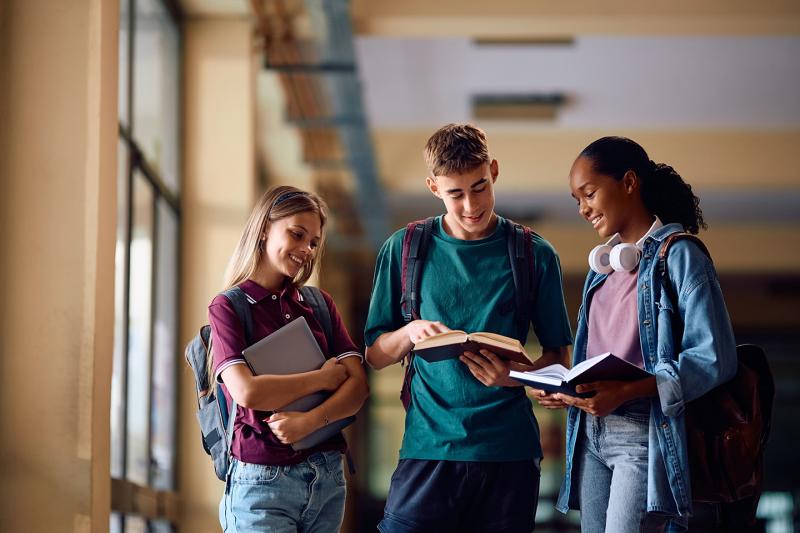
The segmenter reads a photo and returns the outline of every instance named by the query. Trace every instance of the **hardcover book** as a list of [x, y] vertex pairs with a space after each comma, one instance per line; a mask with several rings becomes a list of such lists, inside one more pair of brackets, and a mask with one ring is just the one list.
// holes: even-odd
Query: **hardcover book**
[[530, 357], [525, 351], [520, 342], [516, 339], [494, 333], [482, 332], [469, 333], [459, 330], [453, 330], [427, 337], [415, 344], [413, 349], [414, 353], [429, 362], [436, 362], [448, 359], [457, 358], [466, 351], [478, 353], [480, 349], [485, 349], [494, 353], [500, 357], [526, 365], [531, 365], [532, 361]]
[[509, 376], [526, 385], [551, 393], [559, 392], [578, 397], [591, 397], [595, 392], [577, 393], [575, 389], [576, 385], [600, 381], [612, 380], [623, 381], [634, 381], [652, 376], [647, 371], [633, 364], [610, 353], [606, 353], [590, 358], [576, 365], [570, 370], [559, 364], [550, 365], [533, 371], [510, 371]]

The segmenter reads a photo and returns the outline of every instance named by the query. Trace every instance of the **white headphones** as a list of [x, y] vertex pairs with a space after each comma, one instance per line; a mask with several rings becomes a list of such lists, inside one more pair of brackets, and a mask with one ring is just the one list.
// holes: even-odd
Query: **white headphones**
[[628, 243], [622, 243], [619, 233], [615, 234], [606, 244], [595, 246], [590, 253], [588, 259], [590, 268], [598, 274], [609, 274], [614, 271], [623, 272], [630, 272], [637, 266], [640, 260], [642, 247], [646, 238], [652, 233], [663, 226], [660, 220], [656, 215], [655, 220], [645, 235], [634, 244]]

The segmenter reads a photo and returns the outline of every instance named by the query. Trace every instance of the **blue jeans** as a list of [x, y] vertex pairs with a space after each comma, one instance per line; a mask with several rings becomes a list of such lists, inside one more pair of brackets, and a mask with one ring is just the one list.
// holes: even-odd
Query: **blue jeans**
[[647, 513], [649, 412], [650, 405], [649, 400], [633, 402], [604, 417], [597, 417], [582, 412], [583, 422], [579, 439], [580, 452], [577, 458], [582, 533], [634, 533], [663, 531], [669, 518], [666, 514]]
[[258, 531], [278, 533], [329, 533], [339, 531], [343, 517], [346, 491], [341, 452], [324, 452], [312, 454], [307, 460], [295, 465], [280, 466], [251, 464], [232, 459], [227, 478], [225, 492], [220, 504], [219, 516], [223, 531], [232, 533]]
[[538, 500], [540, 473], [537, 460], [506, 462], [473, 462], [401, 459], [393, 475], [382, 520], [377, 527], [380, 533], [485, 533], [530, 533], [533, 529]]

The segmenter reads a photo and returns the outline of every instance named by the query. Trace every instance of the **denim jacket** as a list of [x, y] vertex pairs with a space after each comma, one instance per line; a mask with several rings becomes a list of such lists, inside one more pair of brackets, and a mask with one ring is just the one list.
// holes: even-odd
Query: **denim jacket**
[[[650, 411], [647, 510], [686, 517], [693, 511], [684, 419], [685, 404], [734, 377], [737, 366], [735, 343], [730, 321], [713, 264], [698, 246], [687, 240], [676, 241], [671, 247], [667, 259], [667, 270], [673, 290], [669, 293], [660, 280], [658, 251], [667, 236], [684, 228], [674, 222], [654, 231], [644, 242], [641, 261], [638, 268], [637, 295], [640, 340], [645, 369], [656, 377], [658, 396], [652, 399]], [[578, 476], [573, 467], [582, 411], [570, 406], [567, 417], [567, 442], [565, 474], [556, 507], [561, 512], [579, 508], [577, 480]], [[589, 271], [584, 287], [574, 347], [573, 364], [586, 360], [588, 317], [593, 292], [608, 276]], [[676, 302], [670, 294], [677, 294]]]

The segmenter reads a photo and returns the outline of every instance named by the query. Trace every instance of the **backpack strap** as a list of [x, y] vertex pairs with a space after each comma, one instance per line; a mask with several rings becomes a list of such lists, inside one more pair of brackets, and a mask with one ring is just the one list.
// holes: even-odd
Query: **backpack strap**
[[510, 225], [507, 242], [509, 258], [515, 290], [515, 313], [520, 339], [524, 343], [527, 337], [530, 320], [530, 309], [535, 299], [535, 266], [533, 252], [532, 236], [534, 232], [528, 227], [508, 220]]
[[676, 296], [667, 272], [667, 258], [670, 247], [676, 242], [680, 240], [689, 240], [695, 243], [705, 254], [713, 264], [713, 260], [706, 246], [700, 238], [687, 232], [676, 232], [667, 236], [661, 246], [658, 253], [658, 269], [662, 282], [667, 289], [671, 297], [677, 302]]
[[236, 286], [227, 290], [222, 293], [231, 303], [244, 328], [246, 342], [249, 346], [252, 342], [252, 320], [250, 304], [254, 303], [250, 298], [240, 287]]
[[419, 293], [422, 268], [431, 236], [434, 216], [423, 220], [408, 223], [403, 241], [402, 252], [401, 284], [402, 288], [401, 307], [404, 321], [407, 323], [420, 318], [420, 302]]
[[[236, 286], [227, 290], [222, 293], [231, 303], [244, 328], [245, 340], [248, 347], [252, 342], [252, 318], [250, 306], [251, 302], [250, 298], [240, 287]], [[237, 406], [236, 402], [231, 396], [231, 404], [229, 408], [226, 402], [224, 393], [221, 385], [214, 380], [215, 384], [216, 394], [215, 395], [222, 419], [226, 427], [226, 444], [228, 457], [230, 455], [230, 451], [232, 444]]]
[[329, 348], [333, 346], [333, 331], [330, 310], [319, 288], [311, 286], [302, 286], [299, 290], [302, 297], [311, 307], [315, 317], [320, 323], [323, 329]]
[[[302, 286], [299, 290], [303, 299], [309, 303], [315, 316], [322, 326], [330, 350], [333, 345], [333, 330], [330, 310], [319, 288], [312, 286]], [[356, 475], [355, 464], [346, 438], [342, 435], [346, 443], [345, 457], [348, 465], [348, 469], [351, 475]]]
[[[402, 247], [401, 287], [402, 291], [401, 300], [401, 310], [405, 324], [420, 318], [420, 299], [419, 294], [423, 264], [431, 237], [433, 224], [435, 217], [429, 218], [412, 222], [407, 225]], [[400, 396], [404, 408], [408, 410], [411, 398], [410, 387], [414, 372], [412, 361], [414, 352], [410, 352], [404, 359], [405, 371]]]

